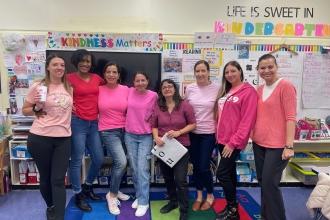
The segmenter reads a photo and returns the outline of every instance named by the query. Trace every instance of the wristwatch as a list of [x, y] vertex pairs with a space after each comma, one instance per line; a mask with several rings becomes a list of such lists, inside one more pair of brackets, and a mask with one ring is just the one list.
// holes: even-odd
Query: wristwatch
[[293, 150], [294, 149], [293, 146], [289, 146], [285, 145], [284, 147], [285, 149], [289, 149]]

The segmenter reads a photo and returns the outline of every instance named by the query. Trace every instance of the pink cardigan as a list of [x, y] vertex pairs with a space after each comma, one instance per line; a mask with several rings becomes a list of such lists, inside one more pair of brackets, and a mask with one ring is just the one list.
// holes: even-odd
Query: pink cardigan
[[264, 85], [260, 86], [257, 90], [258, 96], [259, 96], [257, 112], [257, 118], [255, 126], [252, 137], [252, 140], [259, 145], [264, 147], [275, 148], [283, 148], [286, 143], [286, 122], [290, 120], [295, 122], [296, 118], [296, 110], [297, 106], [296, 91], [293, 85], [288, 81], [282, 79], [276, 87], [270, 96], [264, 101], [262, 100], [262, 96]]

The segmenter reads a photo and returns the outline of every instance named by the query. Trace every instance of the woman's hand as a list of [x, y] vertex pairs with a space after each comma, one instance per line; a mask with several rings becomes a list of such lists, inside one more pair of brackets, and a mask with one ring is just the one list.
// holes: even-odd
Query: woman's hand
[[42, 109], [44, 106], [45, 102], [41, 102], [40, 100], [41, 96], [39, 92], [35, 93], [34, 97], [34, 101], [36, 104], [36, 108], [38, 109]]
[[282, 160], [287, 160], [294, 156], [294, 149], [292, 148], [284, 148], [283, 152], [282, 153]]
[[164, 145], [164, 141], [160, 138], [162, 137], [157, 136], [159, 137], [154, 138], [154, 140], [156, 144], [156, 145], [160, 147]]
[[231, 148], [227, 145], [226, 144], [221, 153], [221, 155], [222, 157], [227, 158], [228, 158], [232, 155], [233, 149]]
[[175, 130], [171, 130], [167, 132], [167, 137], [171, 138], [175, 138], [180, 136], [182, 134], [180, 130], [174, 131]]

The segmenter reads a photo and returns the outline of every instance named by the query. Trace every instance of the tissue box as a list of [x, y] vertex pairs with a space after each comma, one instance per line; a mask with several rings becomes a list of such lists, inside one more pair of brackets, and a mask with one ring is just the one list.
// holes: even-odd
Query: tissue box
[[31, 158], [31, 154], [28, 152], [27, 147], [28, 146], [22, 145], [18, 145], [14, 147], [10, 150], [12, 150], [12, 154], [14, 157], [21, 158]]

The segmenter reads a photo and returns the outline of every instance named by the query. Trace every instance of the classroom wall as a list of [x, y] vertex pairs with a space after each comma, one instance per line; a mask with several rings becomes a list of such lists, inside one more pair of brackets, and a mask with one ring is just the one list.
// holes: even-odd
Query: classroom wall
[[[298, 22], [307, 23], [323, 23], [328, 24], [330, 20], [330, 14], [328, 11], [330, 4], [329, 0], [315, 0], [311, 1], [299, 0], [255, 1], [235, 0], [206, 0], [202, 1], [180, 0], [97, 0], [92, 1], [70, 0], [35, 0], [31, 1], [11, 0], [2, 0], [0, 10], [0, 33], [15, 32], [20, 32], [45, 33], [48, 31], [65, 31], [106, 32], [114, 32], [127, 33], [138, 32], [142, 33], [157, 32], [164, 33], [165, 41], [184, 42], [193, 42], [193, 34], [196, 32], [212, 32], [214, 29], [214, 21], [219, 20], [226, 22], [238, 21], [237, 22], [251, 21], [254, 22], [264, 22], [268, 21], [273, 22], [294, 23]], [[276, 7], [288, 7], [313, 8], [314, 13], [313, 17], [305, 18], [301, 13], [293, 18], [276, 18], [252, 17], [247, 13], [238, 13], [235, 17], [231, 11], [234, 6], [241, 6], [247, 9], [251, 7], [257, 7], [264, 8], [268, 6]], [[252, 42], [265, 43], [309, 44], [326, 45], [330, 45], [330, 37], [318, 38], [306, 37], [302, 38], [288, 37], [250, 37], [238, 36], [242, 39], [247, 39]], [[0, 98], [0, 106], [2, 109], [8, 106], [8, 94], [7, 77], [0, 52], [0, 65], [2, 91]], [[0, 42], [0, 51], [2, 47]]]

